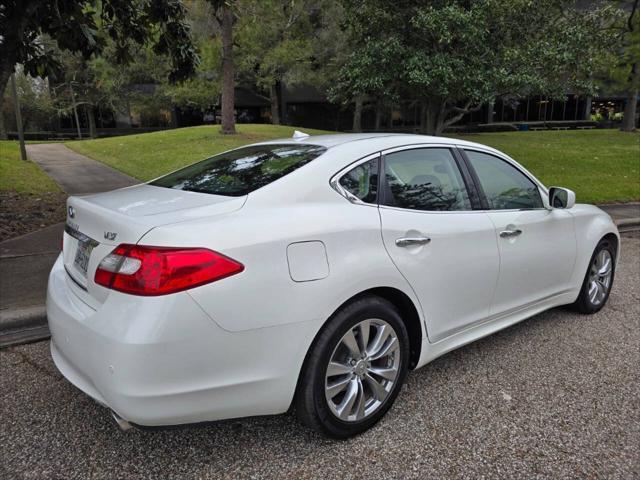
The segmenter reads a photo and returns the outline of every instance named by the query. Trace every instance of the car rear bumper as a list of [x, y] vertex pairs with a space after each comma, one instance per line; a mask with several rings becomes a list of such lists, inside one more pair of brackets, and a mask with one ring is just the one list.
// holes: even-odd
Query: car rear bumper
[[50, 275], [47, 296], [47, 313], [51, 334], [51, 354], [56, 367], [72, 384], [129, 422], [147, 426], [173, 425], [255, 415], [277, 414], [287, 410], [293, 397], [298, 376], [308, 346], [314, 334], [311, 323], [305, 322], [234, 333], [223, 330], [185, 292], [159, 297], [139, 297], [112, 292], [98, 310], [94, 310], [79, 299], [72, 291], [62, 261], [58, 259]]

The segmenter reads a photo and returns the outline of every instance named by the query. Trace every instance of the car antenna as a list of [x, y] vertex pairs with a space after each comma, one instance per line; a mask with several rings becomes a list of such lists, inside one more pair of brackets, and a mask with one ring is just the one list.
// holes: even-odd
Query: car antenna
[[306, 133], [302, 132], [298, 130], [295, 130], [292, 137], [294, 139], [300, 140], [303, 139], [308, 138], [310, 135]]

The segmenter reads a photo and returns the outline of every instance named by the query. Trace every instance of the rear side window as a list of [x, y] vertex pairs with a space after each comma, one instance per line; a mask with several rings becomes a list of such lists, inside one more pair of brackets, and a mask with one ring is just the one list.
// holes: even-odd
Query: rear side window
[[446, 148], [425, 148], [406, 150], [386, 155], [384, 160], [386, 185], [384, 196], [386, 205], [402, 208], [429, 211], [444, 211], [467, 210], [472, 209], [467, 191], [458, 167], [450, 150]]
[[245, 147], [217, 155], [169, 174], [152, 182], [151, 185], [189, 191], [227, 196], [240, 196], [245, 195], [283, 177], [313, 160], [325, 152], [326, 148], [315, 145], [270, 144]]
[[378, 175], [379, 161], [376, 157], [376, 159], [365, 162], [357, 166], [342, 176], [339, 181], [340, 185], [353, 196], [366, 203], [377, 203]]
[[475, 171], [490, 208], [494, 210], [511, 209], [534, 209], [543, 208], [542, 200], [537, 186], [524, 174], [506, 161], [492, 155], [466, 149], [466, 154], [472, 167]]

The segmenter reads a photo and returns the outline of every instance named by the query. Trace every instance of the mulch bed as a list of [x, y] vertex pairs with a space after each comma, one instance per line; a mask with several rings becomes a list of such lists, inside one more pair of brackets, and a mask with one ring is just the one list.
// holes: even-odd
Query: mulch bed
[[0, 241], [2, 241], [35, 231], [53, 224], [65, 221], [66, 216], [65, 205], [68, 194], [62, 193], [48, 193], [36, 195], [30, 194], [21, 194], [13, 192], [0, 192]]

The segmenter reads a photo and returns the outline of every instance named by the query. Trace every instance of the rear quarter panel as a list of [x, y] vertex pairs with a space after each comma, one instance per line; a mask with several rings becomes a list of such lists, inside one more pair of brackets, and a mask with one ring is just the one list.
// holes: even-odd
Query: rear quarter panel
[[[383, 286], [396, 288], [406, 293], [420, 311], [419, 304], [406, 280], [402, 277], [389, 258], [382, 242], [378, 207], [352, 204], [332, 190], [326, 201], [296, 203], [291, 205], [262, 205], [249, 199], [241, 212], [209, 220], [156, 228], [144, 236], [141, 243], [157, 245], [188, 246], [201, 246], [220, 252], [243, 263], [245, 270], [240, 274], [188, 291], [205, 312], [224, 330], [236, 332], [300, 322], [312, 322], [312, 330], [317, 331], [338, 307], [353, 296], [368, 289]], [[293, 242], [321, 241], [326, 249], [329, 271], [326, 277], [311, 281], [293, 281], [287, 260], [287, 248]]]

